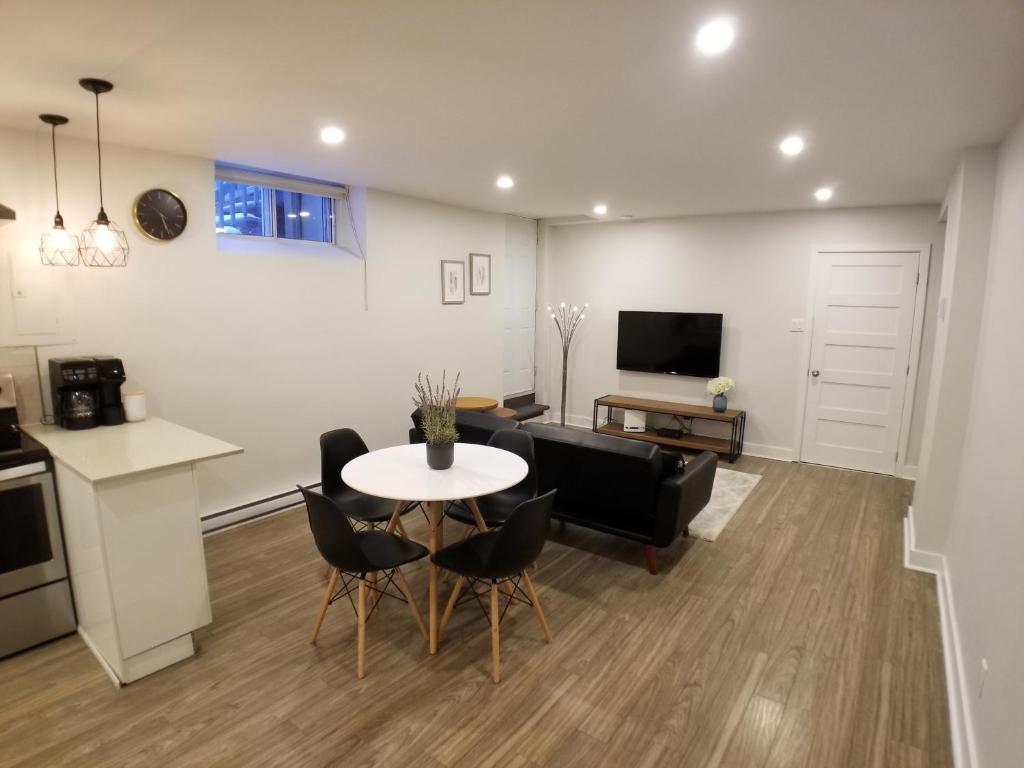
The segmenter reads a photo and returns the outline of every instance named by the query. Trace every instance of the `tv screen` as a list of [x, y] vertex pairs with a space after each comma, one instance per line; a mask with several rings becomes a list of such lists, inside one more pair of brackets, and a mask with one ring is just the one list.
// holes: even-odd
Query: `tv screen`
[[617, 368], [621, 370], [651, 372], [711, 378], [719, 376], [723, 314], [632, 311], [620, 311], [618, 321]]

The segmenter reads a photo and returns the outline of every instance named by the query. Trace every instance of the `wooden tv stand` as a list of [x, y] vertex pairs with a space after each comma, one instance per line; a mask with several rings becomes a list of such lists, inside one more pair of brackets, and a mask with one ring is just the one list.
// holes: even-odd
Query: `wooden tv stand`
[[[699, 451], [710, 451], [720, 454], [733, 463], [742, 453], [746, 418], [746, 411], [730, 409], [720, 413], [714, 411], [712, 407], [615, 395], [606, 395], [594, 400], [593, 417], [593, 431], [606, 434], [654, 443], [667, 448], [687, 449]], [[613, 421], [613, 408], [666, 415], [688, 419], [723, 422], [731, 425], [731, 434], [728, 439], [694, 434], [685, 434], [678, 437], [660, 436], [655, 429], [648, 429], [643, 432], [626, 432], [622, 423]], [[598, 427], [598, 409], [603, 406], [608, 408], [608, 422]]]

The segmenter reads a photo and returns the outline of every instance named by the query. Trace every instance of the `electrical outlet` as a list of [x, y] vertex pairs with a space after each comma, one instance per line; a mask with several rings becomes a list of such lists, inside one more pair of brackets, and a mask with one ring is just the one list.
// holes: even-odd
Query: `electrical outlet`
[[805, 332], [805, 320], [802, 318], [792, 318], [790, 325], [790, 332]]
[[989, 668], [988, 665], [987, 658], [981, 658], [981, 671], [978, 695], [979, 700], [983, 698], [984, 688]]

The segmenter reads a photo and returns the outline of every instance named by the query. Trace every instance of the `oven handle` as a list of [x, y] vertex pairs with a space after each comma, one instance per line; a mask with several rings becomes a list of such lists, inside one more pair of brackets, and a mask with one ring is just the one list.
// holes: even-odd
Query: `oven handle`
[[0, 482], [16, 479], [49, 471], [48, 470], [45, 462], [34, 462], [34, 463], [13, 467], [8, 469], [0, 470]]

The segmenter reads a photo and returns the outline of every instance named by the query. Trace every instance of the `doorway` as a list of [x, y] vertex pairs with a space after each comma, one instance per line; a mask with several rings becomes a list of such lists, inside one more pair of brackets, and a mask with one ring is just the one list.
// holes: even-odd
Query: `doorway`
[[811, 283], [811, 328], [805, 390], [800, 461], [894, 475], [901, 454], [905, 457], [921, 333], [930, 247], [924, 246], [887, 248], [818, 248], [813, 255]]

